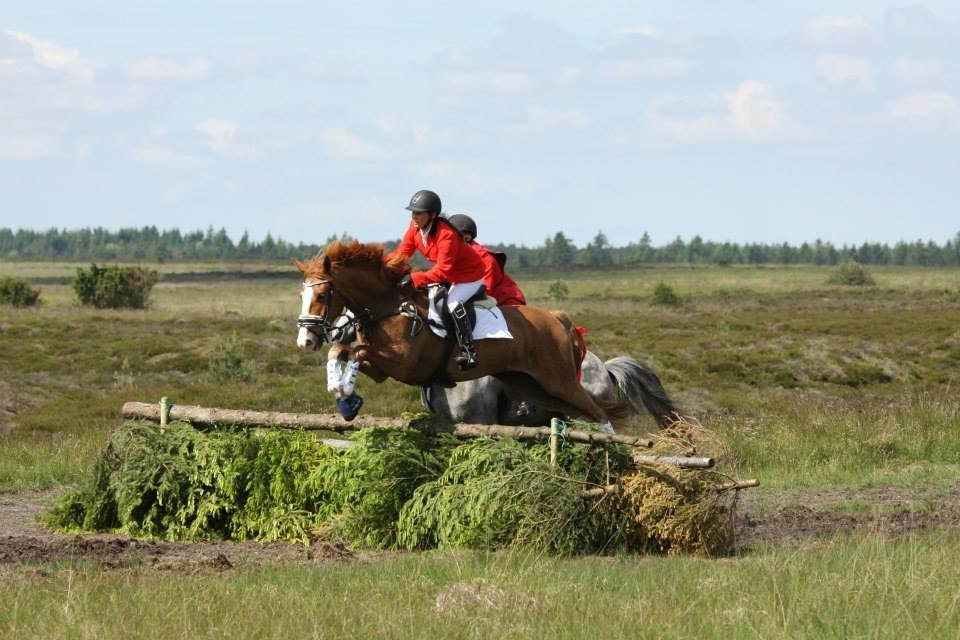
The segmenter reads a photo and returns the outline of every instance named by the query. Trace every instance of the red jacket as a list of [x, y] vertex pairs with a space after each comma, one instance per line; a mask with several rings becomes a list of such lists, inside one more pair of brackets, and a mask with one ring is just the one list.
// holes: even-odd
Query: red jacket
[[463, 240], [459, 232], [444, 219], [437, 217], [434, 222], [425, 243], [419, 229], [414, 225], [412, 221], [399, 245], [386, 259], [388, 261], [398, 255], [409, 258], [418, 250], [429, 260], [435, 264], [427, 271], [413, 272], [411, 276], [413, 286], [418, 287], [433, 283], [447, 282], [451, 284], [462, 282], [471, 282], [483, 279], [485, 271], [483, 261]]
[[496, 254], [490, 251], [483, 245], [474, 242], [469, 245], [482, 259], [485, 269], [484, 281], [487, 295], [496, 299], [498, 305], [526, 305], [526, 300], [518, 285], [503, 269], [501, 263]]

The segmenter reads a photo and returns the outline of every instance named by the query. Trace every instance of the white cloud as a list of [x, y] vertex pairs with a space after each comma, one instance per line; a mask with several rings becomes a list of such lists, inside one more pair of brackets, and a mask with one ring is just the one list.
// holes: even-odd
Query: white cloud
[[730, 133], [731, 129], [729, 118], [720, 116], [701, 116], [689, 118], [667, 117], [654, 112], [650, 114], [649, 125], [654, 132], [682, 142], [692, 143], [714, 141], [724, 138]]
[[382, 159], [385, 155], [383, 150], [378, 145], [365, 141], [341, 127], [324, 132], [322, 137], [328, 148], [335, 154], [349, 158], [374, 161]]
[[960, 124], [960, 106], [957, 99], [949, 93], [936, 91], [938, 92], [922, 92], [909, 95], [894, 101], [890, 104], [889, 111], [895, 118], [927, 126], [955, 128]]
[[[457, 190], [468, 188], [483, 191], [497, 191], [517, 195], [527, 195], [535, 188], [532, 182], [513, 177], [481, 173], [452, 164], [446, 163], [429, 163], [410, 167], [414, 174], [438, 183], [435, 188], [441, 193], [445, 192], [444, 185], [458, 185]], [[445, 207], [445, 211], [449, 212], [457, 210]]]
[[807, 34], [810, 40], [819, 45], [841, 44], [858, 42], [870, 37], [872, 33], [871, 27], [862, 16], [818, 16], [811, 20], [807, 29]]
[[733, 119], [734, 128], [741, 134], [753, 140], [769, 139], [785, 132], [788, 127], [784, 104], [773, 97], [769, 88], [760, 82], [749, 80], [740, 83], [734, 91], [726, 97], [728, 108]]
[[382, 132], [392, 136], [402, 135], [406, 130], [402, 122], [396, 118], [389, 116], [382, 116], [373, 120], [374, 126]]
[[443, 137], [436, 132], [429, 124], [419, 124], [412, 127], [412, 132], [414, 144], [419, 147], [423, 147], [435, 140]]
[[695, 66], [692, 61], [681, 58], [645, 58], [624, 60], [604, 65], [602, 72], [606, 77], [619, 80], [637, 77], [654, 78], [668, 78], [680, 76], [691, 72]]
[[898, 59], [893, 64], [893, 72], [895, 77], [900, 81], [904, 83], [914, 83], [923, 84], [934, 80], [940, 77], [944, 71], [944, 64], [942, 60], [936, 59]]
[[537, 107], [532, 107], [527, 109], [528, 117], [530, 124], [537, 128], [544, 128], [558, 126], [581, 126], [589, 123], [589, 119], [579, 111], [574, 109], [560, 110], [550, 110]]
[[471, 91], [480, 90], [493, 91], [499, 93], [514, 93], [527, 91], [530, 87], [530, 79], [526, 74], [518, 72], [450, 72], [442, 74], [442, 80], [447, 87], [456, 91]]
[[208, 119], [196, 125], [195, 129], [203, 134], [207, 137], [206, 144], [211, 148], [218, 151], [225, 151], [230, 149], [234, 144], [238, 130], [238, 126], [231, 121], [219, 119]]
[[128, 73], [133, 77], [146, 80], [174, 80], [178, 81], [197, 80], [208, 77], [212, 71], [213, 67], [209, 61], [203, 58], [196, 58], [190, 61], [182, 62], [171, 58], [149, 57], [134, 62], [127, 66]]
[[864, 87], [868, 87], [872, 84], [873, 74], [871, 62], [867, 58], [838, 54], [827, 54], [819, 56], [816, 60], [817, 74], [832, 84], [840, 85], [847, 84], [857, 84]]
[[[705, 104], [700, 100], [686, 98], [664, 97], [653, 101], [646, 115], [647, 126], [655, 133], [680, 142], [689, 143], [709, 142], [732, 137], [733, 127], [729, 114], [725, 113], [709, 113], [710, 109], [716, 111], [716, 101], [712, 100]], [[680, 115], [691, 112], [697, 115]]]
[[304, 64], [304, 69], [308, 74], [321, 81], [342, 84], [358, 80], [362, 77], [362, 72], [352, 65], [315, 61], [310, 61]]
[[582, 66], [567, 66], [555, 72], [553, 77], [556, 84], [562, 87], [568, 87], [576, 83], [583, 74], [584, 70]]
[[453, 175], [454, 167], [448, 163], [429, 163], [419, 167], [422, 174], [428, 177], [448, 177]]
[[9, 134], [0, 133], [0, 160], [23, 160], [45, 158], [56, 154], [60, 146], [60, 141], [58, 137], [53, 135], [40, 133], [34, 134], [15, 133]]
[[636, 35], [646, 37], [660, 37], [660, 32], [655, 27], [643, 25], [644, 26], [627, 26], [616, 29], [615, 33], [619, 36], [632, 36]]
[[94, 70], [92, 65], [82, 60], [78, 50], [64, 48], [54, 43], [40, 39], [26, 33], [8, 30], [3, 33], [8, 38], [25, 46], [29, 49], [31, 61], [35, 64], [54, 71], [64, 73], [76, 80], [83, 82], [90, 82], [94, 76]]
[[183, 167], [192, 167], [202, 164], [202, 160], [195, 157], [156, 147], [142, 147], [135, 150], [135, 156], [141, 161], [148, 164], [174, 168]]

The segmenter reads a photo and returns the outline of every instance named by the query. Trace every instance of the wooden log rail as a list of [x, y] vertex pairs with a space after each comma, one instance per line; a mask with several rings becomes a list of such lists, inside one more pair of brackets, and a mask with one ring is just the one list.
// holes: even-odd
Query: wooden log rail
[[[411, 423], [403, 419], [366, 416], [347, 422], [336, 414], [307, 414], [220, 409], [168, 403], [165, 397], [160, 404], [128, 402], [122, 406], [122, 416], [127, 419], [142, 418], [166, 424], [167, 420], [180, 420], [203, 426], [234, 425], [255, 428], [272, 428], [342, 432], [376, 426], [392, 428], [407, 428]], [[486, 436], [510, 437], [521, 440], [548, 440], [552, 430], [548, 427], [521, 427], [500, 425], [444, 424], [424, 420], [416, 422], [417, 428], [431, 433], [448, 432], [458, 437], [467, 438]], [[562, 434], [565, 439], [593, 444], [609, 444], [613, 443], [650, 448], [653, 440], [636, 437], [568, 429]], [[713, 458], [648, 455], [633, 455], [634, 464], [658, 463], [687, 468], [712, 468], [716, 462]], [[583, 490], [582, 494], [585, 498], [619, 494], [622, 490], [617, 484]], [[737, 490], [759, 486], [759, 480], [749, 480], [723, 484], [718, 491]], [[343, 440], [323, 440], [331, 446], [342, 448], [350, 446], [352, 442]]]
[[650, 455], [634, 455], [633, 460], [636, 464], [647, 463], [658, 463], [687, 468], [712, 468], [715, 464], [715, 459], [708, 457], [690, 457], [672, 456]]
[[[316, 430], [340, 432], [356, 430], [375, 426], [393, 428], [407, 428], [410, 422], [402, 419], [367, 416], [358, 417], [349, 423], [337, 414], [317, 414], [270, 412], [224, 409], [172, 404], [168, 411], [168, 420], [181, 420], [200, 426], [234, 425], [247, 427]], [[456, 436], [466, 438], [489, 436], [511, 437], [520, 440], [548, 440], [551, 434], [550, 427], [518, 427], [514, 426], [461, 424], [447, 425], [424, 420], [416, 423], [418, 428], [432, 433], [449, 432]], [[621, 435], [569, 429], [562, 434], [568, 440], [599, 445], [608, 444], [620, 444], [649, 448], [654, 444], [650, 439]], [[128, 402], [122, 406], [122, 416], [127, 419], [140, 418], [156, 421], [162, 421], [160, 404]]]

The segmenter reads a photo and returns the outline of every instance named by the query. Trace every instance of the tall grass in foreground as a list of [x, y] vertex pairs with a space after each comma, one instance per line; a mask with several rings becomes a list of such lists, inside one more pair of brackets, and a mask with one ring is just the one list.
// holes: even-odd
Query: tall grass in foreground
[[[918, 392], [886, 403], [876, 398], [861, 402], [815, 402], [808, 398], [786, 397], [778, 407], [773, 405], [754, 420], [719, 417], [709, 425], [726, 438], [742, 464], [741, 474], [763, 478], [765, 486], [809, 487], [833, 484], [866, 486], [878, 482], [878, 473], [886, 484], [894, 480], [889, 473], [905, 469], [913, 472], [903, 478], [907, 481], [917, 480], [918, 467], [941, 468], [947, 473], [939, 481], [951, 484], [957, 480], [960, 462], [960, 399], [948, 389], [934, 392]], [[926, 477], [927, 481], [938, 481], [937, 477]]]
[[0, 435], [0, 487], [17, 490], [30, 489], [43, 489], [58, 485], [76, 483], [89, 472], [90, 462], [94, 460], [106, 441], [106, 435], [101, 432], [89, 432], [80, 434], [60, 433], [14, 433]]
[[960, 539], [946, 531], [893, 540], [861, 534], [829, 542], [771, 546], [734, 562], [685, 558], [583, 558], [561, 561], [531, 556], [469, 554], [395, 555], [370, 562], [332, 562], [315, 566], [274, 566], [227, 572], [98, 571], [95, 567], [69, 564], [9, 572], [0, 583], [0, 637], [145, 638], [191, 637], [280, 638], [302, 637], [349, 638], [786, 638], [957, 638], [960, 618], [955, 578], [960, 574]]

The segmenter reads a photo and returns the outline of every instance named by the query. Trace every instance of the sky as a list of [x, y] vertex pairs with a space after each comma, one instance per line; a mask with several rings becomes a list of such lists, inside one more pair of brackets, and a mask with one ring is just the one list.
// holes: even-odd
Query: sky
[[479, 242], [537, 246], [560, 230], [580, 247], [602, 232], [615, 247], [638, 241], [646, 231], [657, 246], [675, 238], [795, 244], [820, 239], [839, 244], [954, 239], [960, 227], [960, 2], [943, 0], [906, 4], [853, 0], [543, 1], [489, 0], [482, 3], [195, 0], [191, 2], [0, 0], [0, 227], [33, 229], [98, 227], [225, 228], [230, 236], [321, 243], [336, 233], [374, 242], [400, 238], [410, 219], [404, 208], [413, 192], [426, 188], [440, 193], [446, 213], [467, 213], [477, 221]]

